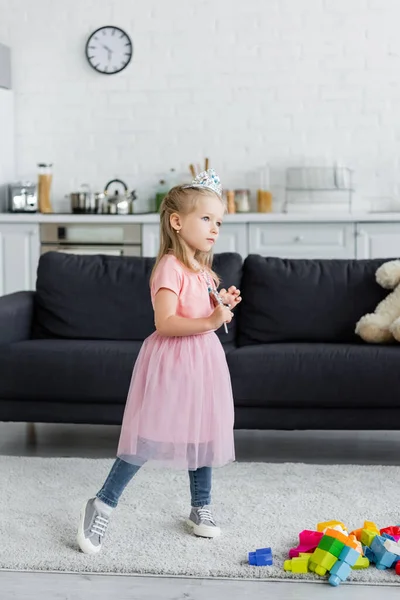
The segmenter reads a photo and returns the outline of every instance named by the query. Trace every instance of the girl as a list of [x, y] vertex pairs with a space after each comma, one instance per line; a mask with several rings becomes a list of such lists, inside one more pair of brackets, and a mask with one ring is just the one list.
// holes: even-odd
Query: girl
[[234, 460], [233, 424], [234, 416], [230, 377], [223, 348], [214, 331], [232, 320], [232, 310], [240, 301], [240, 291], [233, 287], [216, 294], [218, 278], [211, 269], [213, 246], [218, 237], [225, 209], [221, 196], [222, 188], [214, 170], [202, 172], [190, 185], [173, 187], [163, 201], [160, 211], [160, 249], [150, 281], [156, 331], [145, 340], [134, 367], [125, 409], [116, 460], [103, 486], [96, 496], [87, 501], [81, 513], [77, 539], [79, 546], [85, 554], [99, 553], [111, 514], [125, 487], [146, 461], [153, 460], [168, 466], [188, 469], [189, 473], [192, 508], [187, 522], [195, 535], [212, 538], [220, 533], [210, 510], [211, 466], [221, 466]]

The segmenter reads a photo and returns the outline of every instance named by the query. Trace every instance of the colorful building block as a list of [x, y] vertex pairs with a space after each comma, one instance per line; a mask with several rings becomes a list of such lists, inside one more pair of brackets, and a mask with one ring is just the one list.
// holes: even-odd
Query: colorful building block
[[346, 526], [341, 522], [336, 520], [332, 520], [330, 521], [318, 523], [317, 527], [317, 531], [320, 532], [326, 532], [325, 530], [329, 528], [333, 529], [337, 526], [338, 526], [345, 531], [347, 531], [347, 530]]
[[290, 571], [294, 573], [307, 573], [309, 569], [309, 563], [311, 555], [310, 553], [305, 556], [300, 556], [284, 562], [284, 571]]
[[365, 520], [363, 529], [369, 530], [370, 531], [374, 531], [378, 536], [381, 533], [379, 529], [375, 523], [371, 521], [366, 521]]
[[390, 541], [386, 540], [380, 536], [376, 536], [373, 540], [371, 547], [371, 552], [372, 550], [374, 556], [372, 561], [376, 563], [376, 567], [380, 570], [384, 570], [393, 566], [393, 565], [398, 559], [398, 555], [392, 553], [387, 550], [384, 543], [391, 543]]
[[323, 576], [331, 569], [338, 559], [337, 557], [324, 550], [320, 548], [317, 548], [312, 555], [310, 559], [309, 566], [310, 571], [314, 572], [318, 575]]
[[358, 560], [352, 568], [355, 570], [358, 570], [367, 568], [370, 566], [370, 562], [368, 558], [360, 554]]
[[360, 529], [354, 530], [350, 532], [349, 536], [354, 536], [357, 540], [361, 541], [361, 537], [362, 529], [361, 527]]
[[249, 552], [248, 557], [248, 561], [250, 565], [255, 566], [269, 566], [273, 564], [273, 560], [272, 551], [270, 547], [266, 548], [258, 549], [254, 552]]
[[399, 558], [396, 559], [399, 560], [400, 558], [400, 545], [397, 543], [391, 540], [386, 539], [383, 543], [384, 546], [386, 550], [395, 555]]
[[372, 542], [374, 538], [375, 537], [380, 534], [374, 531], [365, 529], [363, 529], [361, 535], [361, 543], [366, 546], [371, 547]]
[[363, 551], [366, 558], [371, 562], [375, 562], [375, 557], [374, 553], [370, 548], [365, 546], [364, 548], [363, 546]]
[[357, 542], [348, 536], [336, 530], [330, 529], [328, 529], [325, 534], [326, 535], [336, 538], [344, 544], [351, 547], [355, 549], [357, 549]]
[[395, 570], [396, 574], [400, 575], [400, 561], [398, 561], [395, 566]]
[[340, 555], [338, 561], [334, 565], [330, 571], [329, 583], [333, 586], [338, 586], [341, 582], [345, 581], [351, 572], [353, 567], [357, 562], [360, 556], [358, 551], [350, 547], [344, 547]]
[[335, 564], [330, 571], [329, 584], [333, 586], [338, 586], [341, 582], [345, 581], [351, 572], [352, 571], [351, 566], [344, 562], [338, 560]]
[[289, 558], [299, 557], [300, 553], [309, 552], [313, 552], [317, 547], [319, 543], [323, 536], [323, 533], [310, 530], [303, 530], [299, 535], [299, 544], [297, 547], [290, 549], [289, 554]]
[[385, 528], [384, 528], [380, 530], [380, 534], [383, 536], [385, 534], [392, 536], [396, 542], [400, 541], [400, 526], [393, 526]]
[[333, 537], [326, 535], [319, 541], [318, 547], [328, 552], [337, 557], [339, 557], [342, 551], [345, 546], [343, 542]]

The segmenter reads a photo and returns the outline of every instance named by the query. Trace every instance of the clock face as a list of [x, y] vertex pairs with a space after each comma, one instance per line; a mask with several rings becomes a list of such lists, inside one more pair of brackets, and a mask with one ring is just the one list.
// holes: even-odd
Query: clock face
[[118, 27], [110, 26], [104, 26], [92, 33], [87, 42], [86, 47], [86, 56], [91, 66], [97, 71], [103, 74], [111, 75], [122, 71], [129, 63], [132, 57], [133, 50], [132, 43], [128, 34]]

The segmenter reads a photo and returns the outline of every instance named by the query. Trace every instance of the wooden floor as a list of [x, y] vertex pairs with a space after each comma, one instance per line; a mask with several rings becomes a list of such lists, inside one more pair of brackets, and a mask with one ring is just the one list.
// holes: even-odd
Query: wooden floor
[[[228, 597], [232, 600], [251, 598], [255, 600], [268, 598], [291, 600], [312, 600], [334, 594], [342, 600], [373, 600], [384, 595], [385, 600], [399, 599], [399, 587], [343, 586], [338, 591], [326, 584], [293, 583], [185, 578], [115, 576], [78, 574], [28, 573], [0, 571], [0, 600], [22, 600], [37, 598], [41, 600], [78, 600], [90, 598], [105, 600], [114, 597], [119, 600], [147, 600], [159, 598], [166, 600], [215, 600]], [[305, 462], [328, 464], [381, 464], [400, 465], [400, 433], [394, 432], [245, 432], [236, 432], [236, 444], [237, 458], [242, 461]], [[119, 431], [117, 427], [87, 426], [39, 425], [28, 430], [25, 424], [0, 423], [0, 454], [18, 456], [65, 456], [114, 457]]]

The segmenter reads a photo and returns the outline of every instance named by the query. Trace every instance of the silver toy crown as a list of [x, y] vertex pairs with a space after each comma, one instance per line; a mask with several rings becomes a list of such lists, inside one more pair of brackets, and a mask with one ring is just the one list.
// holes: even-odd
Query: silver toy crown
[[209, 169], [200, 173], [199, 173], [190, 184], [183, 187], [193, 187], [206, 188], [210, 189], [215, 192], [220, 196], [222, 195], [222, 186], [219, 178], [214, 169]]

